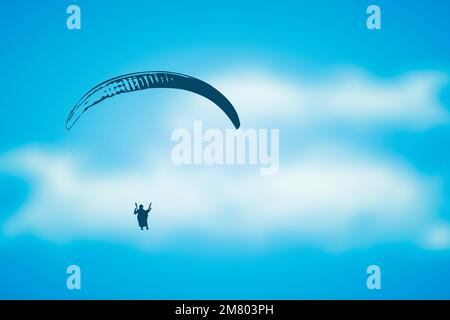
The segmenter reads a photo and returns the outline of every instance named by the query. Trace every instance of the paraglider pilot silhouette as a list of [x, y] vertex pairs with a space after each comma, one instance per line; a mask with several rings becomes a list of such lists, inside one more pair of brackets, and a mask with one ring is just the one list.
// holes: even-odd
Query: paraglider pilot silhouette
[[137, 213], [137, 218], [139, 226], [141, 229], [142, 231], [145, 226], [148, 231], [148, 215], [151, 210], [151, 202], [147, 210], [145, 210], [142, 204], [138, 206], [136, 202], [135, 204], [135, 208], [134, 212], [135, 216]]

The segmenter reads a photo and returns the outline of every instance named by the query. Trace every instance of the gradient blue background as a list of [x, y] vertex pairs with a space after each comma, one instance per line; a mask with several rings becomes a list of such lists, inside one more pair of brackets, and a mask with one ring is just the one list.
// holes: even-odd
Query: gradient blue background
[[[357, 65], [380, 77], [387, 77], [418, 69], [449, 71], [450, 45], [448, 38], [450, 4], [445, 1], [372, 1], [382, 7], [382, 31], [371, 32], [365, 27], [368, 1], [227, 1], [222, 3], [207, 1], [1, 1], [0, 17], [1, 69], [0, 153], [28, 144], [62, 144], [67, 135], [63, 125], [69, 108], [86, 89], [102, 79], [142, 69], [170, 70], [200, 76], [204, 70], [249, 60], [269, 61], [281, 69], [296, 69], [303, 65], [322, 70], [337, 64]], [[209, 299], [223, 298], [244, 299], [293, 299], [316, 298], [336, 299], [425, 298], [450, 298], [449, 251], [428, 251], [406, 242], [379, 245], [337, 253], [328, 253], [304, 244], [273, 246], [257, 252], [240, 251], [237, 246], [202, 249], [195, 237], [185, 247], [149, 253], [130, 246], [98, 241], [78, 241], [62, 244], [52, 243], [30, 235], [8, 238], [0, 235], [0, 298], [42, 298]], [[448, 141], [450, 134], [450, 126], [439, 126], [417, 135], [402, 132], [392, 133], [377, 143], [395, 150], [423, 173], [438, 175], [445, 181], [450, 181]], [[26, 182], [6, 173], [0, 176], [0, 224], [7, 220], [27, 198], [29, 187]], [[382, 291], [367, 291], [365, 267], [371, 264], [379, 264], [383, 269]], [[65, 286], [65, 269], [70, 263], [82, 267], [82, 291], [68, 291]], [[66, 7], [74, 3], [82, 8], [82, 31], [69, 31], [66, 27]], [[444, 199], [439, 210], [441, 218], [450, 220], [449, 187], [444, 184]], [[441, 96], [444, 106], [449, 107], [450, 89], [446, 87]], [[104, 136], [99, 133], [92, 143], [94, 148]], [[156, 122], [151, 132], [157, 134], [159, 126]], [[132, 120], [139, 121], [137, 112]], [[109, 162], [122, 161], [116, 157]], [[104, 154], [110, 152], [105, 145]]]

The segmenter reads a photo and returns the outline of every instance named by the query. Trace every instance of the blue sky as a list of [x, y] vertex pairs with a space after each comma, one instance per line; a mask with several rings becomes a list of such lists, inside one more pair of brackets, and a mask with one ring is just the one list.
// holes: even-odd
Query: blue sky
[[[169, 299], [262, 298], [266, 299], [343, 298], [449, 298], [450, 236], [449, 163], [450, 155], [445, 146], [450, 133], [448, 110], [450, 101], [449, 78], [448, 4], [443, 1], [373, 1], [382, 9], [382, 30], [372, 32], [366, 28], [366, 7], [373, 2], [355, 1], [279, 1], [275, 4], [253, 1], [228, 1], [222, 5], [208, 1], [180, 2], [133, 1], [121, 2], [93, 1], [17, 1], [3, 5], [0, 14], [2, 89], [0, 128], [0, 298], [106, 298]], [[70, 133], [63, 128], [70, 109], [86, 91], [98, 83], [118, 75], [145, 70], [166, 70], [189, 74], [213, 84], [233, 102], [240, 115], [243, 128], [275, 128], [280, 130], [280, 174], [262, 178], [255, 167], [175, 166], [170, 162], [170, 133], [177, 128], [192, 128], [193, 120], [202, 120], [205, 127], [225, 130], [231, 126], [209, 102], [184, 92], [158, 90], [107, 100], [86, 115]], [[134, 202], [153, 201], [150, 232], [141, 233], [132, 214]], [[382, 271], [382, 291], [367, 291], [365, 269], [370, 264], [379, 264]], [[82, 271], [82, 291], [68, 291], [65, 286], [67, 265], [78, 264]], [[66, 7], [76, 2], [82, 11], [82, 30], [71, 31], [66, 28]]]

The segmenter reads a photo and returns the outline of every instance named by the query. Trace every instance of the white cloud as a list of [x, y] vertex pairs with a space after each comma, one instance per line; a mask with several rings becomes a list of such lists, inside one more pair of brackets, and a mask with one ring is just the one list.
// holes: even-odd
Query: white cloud
[[[228, 73], [212, 77], [211, 83], [227, 96], [237, 109], [244, 127], [272, 124], [282, 121], [283, 126], [308, 127], [331, 123], [355, 126], [370, 127], [384, 125], [413, 129], [421, 129], [447, 122], [450, 118], [448, 113], [439, 100], [439, 92], [448, 82], [448, 76], [438, 72], [418, 72], [406, 74], [393, 78], [380, 78], [354, 68], [346, 68], [339, 71], [331, 71], [326, 75], [306, 75], [296, 77], [290, 76], [285, 73], [275, 73], [256, 68], [252, 70], [235, 68]], [[182, 104], [186, 111], [186, 117], [171, 117], [171, 122], [174, 118], [177, 126], [182, 119], [204, 119], [206, 115], [223, 123], [223, 117], [211, 112], [205, 112], [206, 108], [197, 106], [208, 103], [200, 98], [193, 97], [191, 101], [184, 99], [175, 104]]]
[[425, 233], [422, 243], [423, 246], [429, 249], [436, 250], [441, 250], [450, 249], [450, 225], [445, 222], [441, 222], [437, 224], [430, 227]]
[[240, 240], [249, 244], [263, 242], [269, 239], [297, 238], [329, 249], [348, 248], [399, 239], [413, 240], [423, 221], [433, 210], [436, 185], [432, 180], [422, 177], [401, 163], [379, 159], [362, 158], [350, 150], [337, 151], [327, 147], [306, 153], [295, 164], [285, 165], [279, 175], [268, 177], [259, 176], [256, 171], [210, 168], [200, 170], [161, 164], [151, 169], [142, 164], [130, 171], [122, 170], [107, 172], [87, 169], [83, 163], [67, 154], [52, 153], [37, 147], [30, 147], [11, 153], [3, 158], [10, 170], [32, 181], [32, 194], [20, 210], [4, 225], [4, 232], [9, 235], [29, 233], [54, 241], [98, 239], [142, 245], [142, 233], [138, 228], [132, 212], [134, 201], [153, 201], [153, 210], [150, 220], [151, 230], [145, 238], [147, 242], [144, 246], [157, 247], [176, 239], [182, 233], [192, 233], [211, 240], [229, 239]]

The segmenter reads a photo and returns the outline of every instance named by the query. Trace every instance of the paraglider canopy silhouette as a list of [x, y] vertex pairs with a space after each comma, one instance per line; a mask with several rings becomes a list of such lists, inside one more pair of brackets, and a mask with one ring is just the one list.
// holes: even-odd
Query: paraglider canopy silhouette
[[148, 72], [138, 72], [119, 76], [103, 82], [87, 92], [72, 109], [66, 121], [66, 129], [70, 130], [83, 114], [92, 107], [106, 99], [122, 94], [148, 89], [157, 88], [166, 88], [186, 90], [202, 96], [208, 99], [214, 103], [224, 112], [234, 125], [237, 130], [240, 126], [240, 122], [238, 114], [234, 107], [226, 97], [216, 89], [204, 81], [194, 78], [190, 76], [172, 72], [158, 71], [154, 72], [150, 71]]

